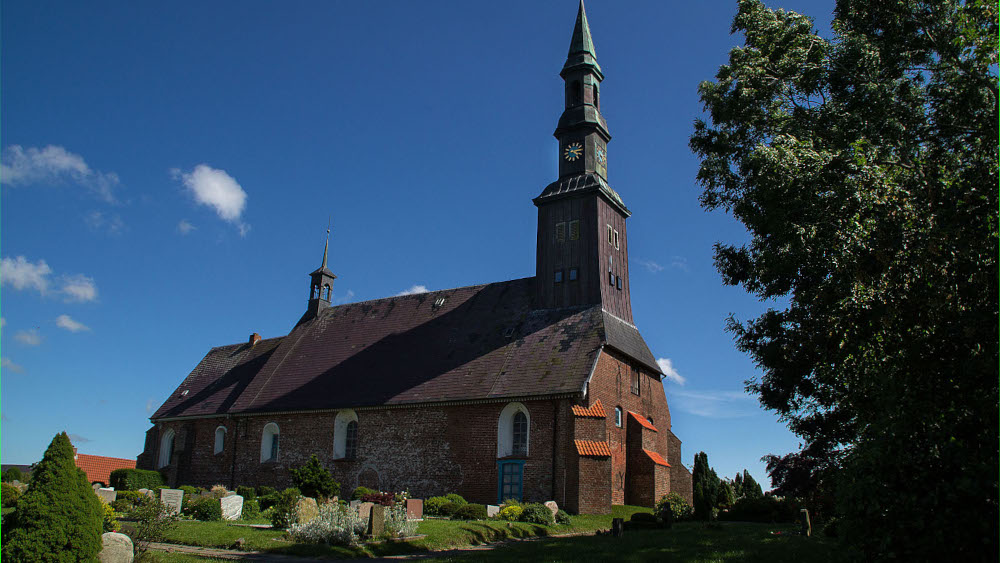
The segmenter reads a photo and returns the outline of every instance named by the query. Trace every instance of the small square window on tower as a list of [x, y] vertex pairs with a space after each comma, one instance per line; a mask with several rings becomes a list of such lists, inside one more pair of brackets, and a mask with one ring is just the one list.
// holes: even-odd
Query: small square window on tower
[[556, 270], [554, 274], [554, 279], [555, 283], [561, 283], [563, 280], [563, 271], [561, 270]]
[[576, 281], [578, 278], [578, 269], [576, 268], [571, 268], [569, 271], [569, 281]]
[[622, 285], [621, 278], [618, 276], [616, 276], [616, 285], [618, 290], [620, 290], [622, 289]]
[[566, 222], [558, 222], [555, 226], [555, 234], [556, 242], [561, 243], [565, 242], [566, 234]]
[[579, 220], [574, 220], [569, 222], [569, 240], [574, 241], [579, 239], [580, 233], [580, 229]]
[[613, 243], [615, 248], [619, 250], [619, 240], [618, 231], [614, 229], [613, 236]]
[[615, 275], [611, 272], [609, 270], [608, 274], [609, 278], [609, 284], [613, 286], [614, 286], [615, 282]]
[[607, 224], [607, 230], [608, 242], [609, 244], [613, 244], [613, 230], [610, 224]]

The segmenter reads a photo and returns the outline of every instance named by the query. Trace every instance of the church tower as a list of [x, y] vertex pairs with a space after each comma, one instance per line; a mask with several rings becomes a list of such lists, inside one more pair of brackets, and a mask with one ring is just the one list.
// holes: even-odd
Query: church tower
[[304, 319], [315, 317], [323, 310], [330, 305], [332, 297], [332, 286], [336, 276], [327, 266], [328, 258], [329, 238], [330, 230], [327, 228], [327, 237], [321, 266], [310, 274], [311, 281], [310, 286], [310, 296], [307, 311], [303, 318]]
[[565, 80], [565, 107], [554, 134], [559, 143], [559, 179], [546, 187], [533, 201], [538, 209], [536, 276], [538, 306], [545, 308], [593, 304], [601, 304], [604, 310], [628, 322], [633, 323], [630, 303], [626, 225], [630, 212], [620, 197], [608, 184], [608, 143], [611, 138], [606, 121], [601, 113], [600, 84], [605, 77], [598, 63], [584, 7], [581, 0], [567, 59], [560, 75]]

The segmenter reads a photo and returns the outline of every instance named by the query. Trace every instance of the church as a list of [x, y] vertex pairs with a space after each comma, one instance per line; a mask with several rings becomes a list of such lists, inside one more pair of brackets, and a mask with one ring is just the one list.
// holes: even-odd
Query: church
[[359, 485], [385, 491], [408, 491], [416, 499], [456, 492], [471, 502], [494, 504], [508, 498], [542, 502], [552, 499], [572, 513], [609, 513], [613, 504], [651, 505], [670, 491], [692, 500], [691, 473], [681, 464], [681, 442], [674, 434], [659, 367], [632, 318], [626, 221], [632, 213], [607, 180], [607, 143], [612, 139], [601, 111], [600, 87], [603, 77], [581, 0], [567, 59], [559, 75], [565, 80], [565, 107], [553, 136], [558, 140], [559, 177], [532, 200], [538, 212], [535, 277], [332, 306], [334, 275], [328, 264], [328, 240], [320, 267], [311, 273], [306, 311], [287, 335], [263, 340], [256, 332], [245, 342], [212, 348], [154, 414], [137, 467], [160, 470], [168, 484], [291, 487], [290, 472], [316, 454], [346, 492]]

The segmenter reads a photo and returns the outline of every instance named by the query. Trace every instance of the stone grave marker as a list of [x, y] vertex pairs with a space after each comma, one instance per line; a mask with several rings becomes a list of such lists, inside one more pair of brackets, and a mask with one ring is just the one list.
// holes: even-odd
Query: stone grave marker
[[133, 543], [130, 537], [121, 533], [111, 532], [107, 532], [102, 535], [102, 549], [98, 556], [98, 560], [102, 563], [133, 563]]
[[142, 488], [138, 490], [138, 492], [150, 498], [154, 498], [154, 494], [152, 490], [144, 488]]
[[302, 497], [296, 504], [293, 514], [295, 523], [303, 524], [308, 522], [317, 517], [319, 513], [317, 503], [314, 498], [306, 497]]
[[374, 503], [370, 502], [363, 502], [358, 506], [359, 516], [363, 522], [370, 518], [371, 513]]
[[351, 500], [349, 503], [349, 507], [353, 510], [357, 512], [362, 501], [358, 500]]
[[612, 535], [615, 537], [622, 537], [624, 533], [624, 518], [613, 518], [612, 523]]
[[558, 504], [554, 501], [548, 501], [543, 504], [551, 511], [553, 519], [554, 521], [559, 509]]
[[117, 496], [117, 492], [112, 488], [100, 488], [95, 491], [100, 499], [106, 504], [110, 504], [115, 501]]
[[221, 499], [222, 518], [225, 520], [237, 520], [241, 517], [244, 499], [239, 495], [231, 495]]
[[499, 514], [500, 510], [500, 506], [496, 505], [487, 505], [487, 516], [491, 518], [495, 517]]
[[181, 511], [184, 492], [178, 489], [160, 489], [160, 499], [170, 512], [177, 514]]
[[423, 516], [423, 499], [407, 499], [405, 502], [406, 514], [408, 520], [422, 520]]
[[370, 512], [371, 513], [368, 525], [368, 535], [373, 538], [378, 538], [385, 532], [385, 506], [378, 504], [371, 507]]
[[809, 515], [808, 510], [804, 508], [800, 510], [800, 515], [801, 533], [803, 536], [810, 537], [811, 535], [811, 524]]

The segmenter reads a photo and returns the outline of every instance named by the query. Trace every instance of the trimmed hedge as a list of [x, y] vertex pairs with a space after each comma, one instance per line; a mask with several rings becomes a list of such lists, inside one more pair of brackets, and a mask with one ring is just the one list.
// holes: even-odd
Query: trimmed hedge
[[452, 516], [463, 506], [453, 502], [447, 502], [439, 507], [438, 512], [439, 516], [450, 517]]
[[488, 519], [487, 510], [485, 505], [472, 503], [468, 503], [459, 507], [452, 517], [453, 520], [484, 520]]
[[537, 503], [523, 504], [523, 510], [518, 521], [544, 525], [554, 525], [554, 520], [553, 515], [551, 510], [543, 504]]
[[442, 506], [450, 502], [445, 496], [441, 496], [427, 498], [424, 502], [424, 513], [432, 516], [441, 515], [440, 510]]
[[455, 493], [445, 495], [445, 497], [448, 501], [459, 505], [459, 506], [467, 504], [467, 501], [461, 496]]
[[204, 521], [217, 521], [222, 519], [222, 512], [220, 500], [213, 497], [202, 497], [191, 501], [187, 506], [186, 513], [197, 520]]
[[156, 471], [136, 469], [117, 469], [111, 472], [109, 479], [109, 485], [119, 491], [132, 490], [132, 491], [144, 488], [153, 490], [164, 485], [162, 475]]

